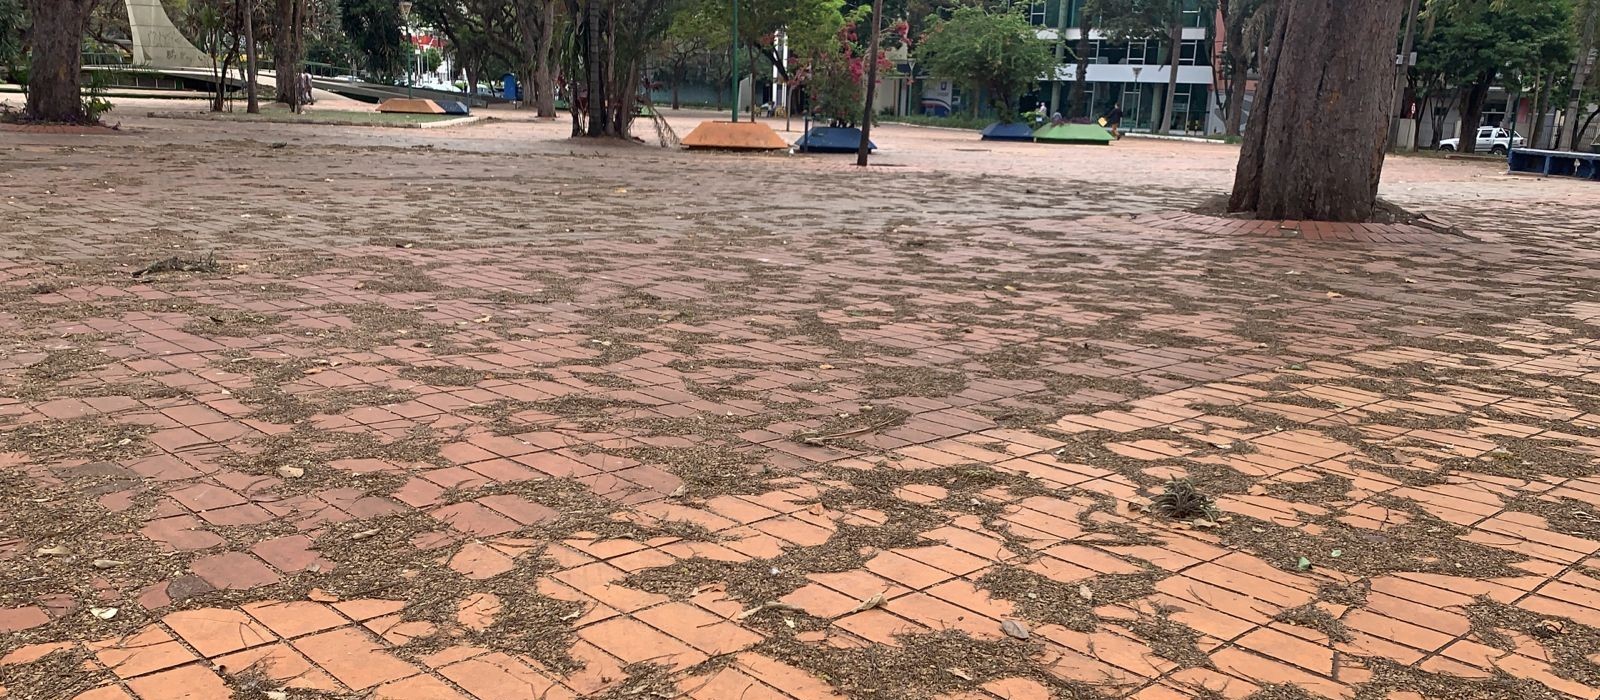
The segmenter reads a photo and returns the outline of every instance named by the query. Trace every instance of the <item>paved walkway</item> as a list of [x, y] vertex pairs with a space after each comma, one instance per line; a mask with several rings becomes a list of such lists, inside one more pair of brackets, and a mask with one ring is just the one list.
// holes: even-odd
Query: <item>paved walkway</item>
[[[1463, 230], [1231, 222], [1174, 213], [1222, 189], [1231, 147], [1142, 141], [1095, 149], [983, 145], [960, 133], [885, 127], [883, 166], [859, 173], [833, 159], [685, 154], [564, 142], [560, 125], [513, 120], [436, 132], [148, 120], [130, 111], [118, 136], [7, 134], [0, 149], [0, 495], [0, 695], [9, 698], [767, 698], [1369, 698], [1600, 698], [1600, 389], [1600, 242], [1592, 228], [1600, 192], [1590, 184], [1505, 177], [1495, 165], [1410, 157], [1393, 162], [1384, 194]], [[204, 269], [130, 274], [171, 255]]]

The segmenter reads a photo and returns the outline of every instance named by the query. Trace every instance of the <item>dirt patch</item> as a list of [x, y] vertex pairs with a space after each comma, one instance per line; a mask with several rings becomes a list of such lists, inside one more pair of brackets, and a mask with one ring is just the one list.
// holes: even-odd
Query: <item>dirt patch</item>
[[880, 645], [843, 649], [804, 644], [782, 637], [757, 647], [827, 680], [843, 695], [858, 700], [923, 700], [965, 690], [972, 691], [993, 680], [1018, 677], [1031, 678], [1045, 685], [1058, 700], [1097, 700], [1104, 697], [1086, 685], [1065, 682], [1049, 674], [1034, 660], [1039, 648], [1033, 643], [1015, 640], [981, 641], [955, 631], [899, 636], [900, 647]]
[[1063, 583], [1016, 566], [1003, 565], [995, 567], [976, 582], [977, 586], [987, 590], [996, 597], [1014, 602], [1019, 616], [1044, 624], [1058, 624], [1076, 631], [1088, 632], [1097, 628], [1099, 619], [1092, 609], [1098, 606], [1109, 605], [1149, 596], [1155, 592], [1154, 584], [1163, 577], [1153, 572], [1125, 575], [1100, 575], [1084, 581]]

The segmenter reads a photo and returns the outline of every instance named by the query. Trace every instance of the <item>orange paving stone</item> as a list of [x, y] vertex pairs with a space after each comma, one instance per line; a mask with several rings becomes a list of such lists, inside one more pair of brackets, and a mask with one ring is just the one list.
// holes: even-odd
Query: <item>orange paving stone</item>
[[[230, 697], [225, 683], [250, 672], [288, 689], [401, 700], [595, 697], [649, 685], [695, 698], [1044, 698], [1086, 683], [1108, 699], [1247, 698], [1265, 685], [1292, 684], [1315, 697], [1420, 700], [1427, 693], [1379, 685], [1372, 656], [1458, 682], [1501, 674], [1570, 698], [1600, 698], [1567, 667], [1547, 630], [1600, 634], [1599, 481], [1597, 242], [1587, 217], [1600, 195], [1587, 183], [1505, 177], [1489, 162], [1391, 158], [1382, 194], [1460, 231], [1414, 225], [1244, 221], [1178, 211], [1222, 188], [1237, 150], [1223, 145], [1133, 140], [1083, 154], [1005, 144], [973, 151], [969, 134], [884, 125], [885, 167], [851, 170], [842, 161], [655, 152], [623, 158], [515, 113], [473, 129], [399, 135], [347, 127], [166, 121], [133, 113], [114, 144], [94, 134], [10, 129], [0, 164], [0, 225], [16, 239], [0, 257], [0, 374], [16, 385], [0, 399], [0, 486], [24, 526], [0, 547], [23, 581], [0, 605], [0, 662], [14, 678], [55, 652], [89, 653], [90, 700]], [[914, 654], [953, 637], [971, 667], [1023, 665], [1025, 673], [920, 687], [860, 670], [873, 655]], [[1216, 509], [1170, 520], [1150, 506], [1172, 478], [1189, 478]], [[128, 276], [152, 260], [215, 250], [219, 271]], [[91, 539], [69, 559], [30, 554], [60, 544], [32, 524], [62, 517]], [[1202, 667], [1161, 658], [1160, 629], [1179, 630]], [[1345, 635], [1295, 624], [1294, 610], [1315, 604]], [[1510, 620], [1506, 646], [1472, 631], [1483, 614]], [[481, 202], [515, 200], [540, 216], [502, 218]], [[1032, 577], [1032, 588], [1007, 590], [993, 572]], [[90, 608], [122, 610], [96, 635]], [[1003, 620], [1027, 626], [1026, 644], [1008, 637]], [[99, 554], [142, 564], [86, 567]], [[40, 440], [59, 425], [83, 439]], [[1070, 628], [1048, 606], [1073, 607]]]

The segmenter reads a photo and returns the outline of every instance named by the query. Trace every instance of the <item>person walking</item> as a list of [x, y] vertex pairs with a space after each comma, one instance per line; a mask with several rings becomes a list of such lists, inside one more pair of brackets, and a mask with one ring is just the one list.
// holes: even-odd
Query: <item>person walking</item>
[[1119, 103], [1115, 103], [1105, 117], [1106, 125], [1110, 130], [1115, 139], [1119, 140], [1123, 137], [1120, 128], [1121, 123], [1123, 116], [1123, 112]]

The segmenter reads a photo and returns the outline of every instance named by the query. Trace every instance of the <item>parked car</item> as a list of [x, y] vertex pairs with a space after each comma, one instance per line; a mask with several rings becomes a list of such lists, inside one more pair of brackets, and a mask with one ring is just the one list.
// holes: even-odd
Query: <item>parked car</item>
[[[1525, 139], [1519, 135], [1499, 127], [1480, 127], [1477, 134], [1475, 151], [1480, 152], [1487, 151], [1492, 154], [1502, 156], [1507, 154], [1510, 147], [1521, 148], [1526, 146]], [[1439, 151], [1453, 152], [1459, 150], [1459, 137], [1440, 141]]]

